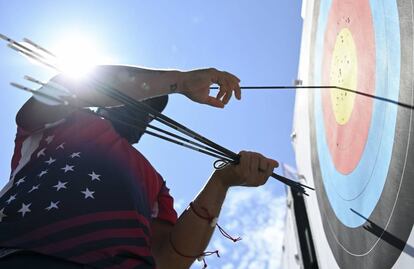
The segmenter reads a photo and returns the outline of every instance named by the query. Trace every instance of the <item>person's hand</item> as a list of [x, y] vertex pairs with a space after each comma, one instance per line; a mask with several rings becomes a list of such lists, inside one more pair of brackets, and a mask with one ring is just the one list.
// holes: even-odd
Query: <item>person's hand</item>
[[235, 165], [229, 165], [220, 170], [216, 170], [214, 174], [223, 185], [223, 186], [227, 188], [233, 186], [245, 186], [256, 187], [265, 184], [275, 168], [279, 165], [277, 161], [269, 159], [258, 153], [252, 152], [242, 151], [238, 154], [240, 155], [240, 160], [239, 164]]
[[[227, 104], [234, 93], [237, 99], [241, 100], [241, 92], [239, 84], [240, 80], [234, 75], [224, 71], [220, 71], [214, 68], [210, 68], [206, 69], [202, 69], [185, 72], [183, 74], [181, 93], [188, 97], [190, 99], [196, 102], [209, 105], [214, 107], [223, 108]], [[210, 86], [217, 83], [220, 87], [217, 96], [210, 96]]]

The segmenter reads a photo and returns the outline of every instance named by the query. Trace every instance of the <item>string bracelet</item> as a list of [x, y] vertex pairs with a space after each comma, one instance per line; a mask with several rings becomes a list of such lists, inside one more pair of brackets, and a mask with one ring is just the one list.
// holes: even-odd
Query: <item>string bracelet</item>
[[233, 237], [224, 230], [218, 223], [218, 218], [210, 215], [208, 211], [205, 207], [201, 207], [202, 210], [206, 212], [206, 216], [201, 214], [195, 209], [194, 202], [191, 202], [189, 206], [191, 209], [195, 214], [197, 216], [202, 219], [206, 220], [211, 224], [209, 225], [213, 228], [217, 226], [221, 234], [225, 237], [234, 242], [240, 241], [243, 238], [239, 237], [235, 238]]
[[172, 241], [172, 237], [170, 232], [169, 239], [169, 241], [172, 248], [177, 254], [183, 257], [187, 258], [196, 259], [203, 262], [203, 269], [207, 268], [208, 266], [206, 262], [205, 257], [215, 254], [216, 254], [219, 259], [220, 257], [219, 252], [218, 250], [212, 251], [206, 251], [198, 255], [192, 256], [194, 255], [188, 255], [183, 253], [177, 249]]

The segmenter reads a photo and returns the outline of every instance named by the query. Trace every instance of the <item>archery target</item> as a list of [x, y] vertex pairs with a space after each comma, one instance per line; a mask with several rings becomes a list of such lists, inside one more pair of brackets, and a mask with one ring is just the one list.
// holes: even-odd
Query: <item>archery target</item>
[[309, 113], [310, 117], [312, 168], [320, 211], [325, 233], [330, 247], [339, 266], [345, 268], [390, 268], [398, 258], [413, 227], [414, 197], [414, 157], [412, 132], [413, 110], [389, 102], [384, 99], [392, 100], [407, 104], [413, 104], [413, 5], [412, 1], [368, 0], [315, 0], [312, 35], [310, 82], [314, 85], [333, 85], [352, 89], [359, 92], [384, 98], [381, 100], [340, 90], [320, 90], [310, 94]]

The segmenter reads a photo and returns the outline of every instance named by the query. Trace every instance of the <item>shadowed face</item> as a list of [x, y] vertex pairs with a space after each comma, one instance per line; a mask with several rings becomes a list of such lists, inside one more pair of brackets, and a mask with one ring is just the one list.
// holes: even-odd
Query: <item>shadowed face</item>
[[[152, 120], [148, 113], [132, 107], [126, 106], [115, 107], [102, 109], [98, 109], [98, 113], [109, 120], [114, 128], [120, 136], [124, 138], [131, 144], [138, 143], [148, 125]], [[168, 95], [148, 99], [141, 102], [151, 107], [157, 111], [162, 112], [166, 106], [168, 102]]]

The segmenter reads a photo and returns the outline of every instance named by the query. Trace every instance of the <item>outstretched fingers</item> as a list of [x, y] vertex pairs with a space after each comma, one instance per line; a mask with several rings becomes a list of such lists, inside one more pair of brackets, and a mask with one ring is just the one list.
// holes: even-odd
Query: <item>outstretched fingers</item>
[[216, 99], [220, 101], [223, 105], [226, 105], [230, 100], [234, 92], [235, 95], [238, 100], [242, 99], [241, 98], [241, 92], [239, 83], [240, 81], [237, 77], [230, 73], [222, 71], [219, 71], [215, 69], [211, 69], [213, 73], [212, 82], [219, 85], [219, 91], [216, 96]]

